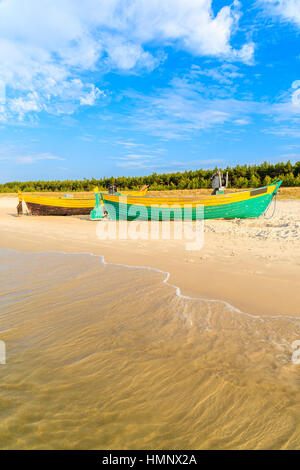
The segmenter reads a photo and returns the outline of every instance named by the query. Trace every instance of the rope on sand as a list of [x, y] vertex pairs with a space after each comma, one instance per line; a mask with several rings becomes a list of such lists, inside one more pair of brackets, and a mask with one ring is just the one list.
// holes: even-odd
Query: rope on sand
[[[272, 218], [274, 215], [276, 210], [277, 194], [277, 190], [274, 195], [274, 198], [273, 197], [270, 202], [264, 213], [264, 219], [268, 220]], [[273, 211], [271, 215], [272, 216], [266, 217], [266, 215], [273, 201], [273, 198], [274, 200], [274, 204]]]

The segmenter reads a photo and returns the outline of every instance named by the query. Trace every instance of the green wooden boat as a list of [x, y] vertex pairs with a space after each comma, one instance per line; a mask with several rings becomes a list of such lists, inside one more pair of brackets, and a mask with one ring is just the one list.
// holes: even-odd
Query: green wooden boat
[[254, 218], [258, 217], [264, 213], [277, 193], [282, 181], [276, 181], [269, 185], [258, 188], [226, 194], [218, 194], [209, 196], [187, 197], [164, 197], [130, 196], [103, 194], [101, 196], [107, 212], [110, 219], [115, 220], [191, 220], [212, 219]]

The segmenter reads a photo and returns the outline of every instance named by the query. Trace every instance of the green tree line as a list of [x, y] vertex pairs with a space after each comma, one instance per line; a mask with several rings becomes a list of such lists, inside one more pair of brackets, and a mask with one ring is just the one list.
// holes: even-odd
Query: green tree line
[[[207, 170], [201, 169], [189, 171], [159, 174], [155, 173], [147, 176], [135, 177], [124, 177], [97, 178], [78, 180], [10, 182], [4, 184], [0, 184], [0, 193], [20, 191], [25, 192], [44, 192], [59, 191], [63, 192], [72, 191], [93, 191], [96, 186], [101, 190], [106, 190], [110, 184], [114, 184], [120, 189], [137, 189], [144, 185], [148, 185], [150, 190], [164, 190], [187, 189], [210, 188], [211, 184], [210, 180], [212, 175], [216, 172], [217, 168], [213, 170]], [[285, 163], [282, 162], [274, 164], [265, 162], [259, 165], [238, 165], [232, 168], [228, 167], [220, 170], [224, 172], [228, 171], [229, 177], [229, 186], [235, 188], [243, 188], [264, 186], [269, 184], [275, 179], [279, 179], [283, 180], [283, 186], [293, 187], [294, 186], [300, 186], [300, 161], [296, 162], [294, 165], [289, 161]]]

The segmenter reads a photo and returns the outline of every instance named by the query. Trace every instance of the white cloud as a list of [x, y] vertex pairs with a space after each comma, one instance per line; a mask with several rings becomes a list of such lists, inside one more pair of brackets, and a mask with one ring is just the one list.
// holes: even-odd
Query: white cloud
[[285, 159], [292, 160], [299, 160], [300, 158], [300, 153], [283, 153], [285, 154], [281, 154], [280, 157]]
[[300, 80], [297, 80], [292, 83], [292, 89], [296, 90], [292, 92], [292, 99], [291, 97], [292, 104], [297, 110], [300, 114]]
[[109, 45], [107, 52], [111, 65], [116, 68], [121, 70], [128, 71], [136, 67], [144, 68], [149, 71], [153, 70], [159, 63], [159, 58], [155, 59], [149, 52], [145, 52], [141, 46], [141, 45], [128, 42], [117, 36], [115, 37], [112, 36], [108, 41]]
[[173, 79], [168, 88], [157, 90], [152, 96], [146, 96], [133, 93], [128, 95], [134, 102], [139, 104], [138, 109], [129, 116], [128, 120], [132, 122], [134, 126], [153, 135], [160, 136], [167, 139], [171, 139], [185, 136], [214, 127], [216, 129], [225, 123], [234, 124], [239, 126], [249, 124], [248, 115], [252, 113], [262, 113], [265, 106], [249, 100], [239, 100], [232, 98], [219, 98], [215, 93], [215, 88], [212, 93], [210, 87], [205, 88], [197, 82], [191, 82], [187, 79]]
[[[149, 168], [155, 165], [155, 161], [157, 165], [157, 158], [155, 155], [137, 154], [127, 154], [126, 156], [112, 157], [111, 158], [112, 160], [116, 160], [116, 164], [118, 167], [131, 168], [129, 167], [138, 168]], [[153, 162], [154, 159], [154, 163], [148, 163], [151, 161]]]
[[4, 82], [2, 81], [4, 80], [0, 80], [0, 108], [3, 104], [4, 106], [6, 102], [6, 87]]
[[51, 160], [62, 161], [66, 159], [57, 156], [50, 153], [31, 154], [23, 153], [25, 154], [20, 154], [15, 147], [11, 147], [5, 148], [0, 147], [0, 160], [8, 160], [17, 164], [33, 164], [40, 161]]
[[251, 64], [253, 64], [253, 62], [255, 46], [254, 42], [249, 42], [248, 44], [244, 44], [240, 50], [233, 50], [232, 53], [233, 58], [235, 58], [240, 61], [250, 65]]
[[140, 155], [138, 156], [133, 156], [136, 158], [132, 158], [132, 156], [120, 157], [115, 158], [116, 162], [116, 166], [122, 168], [154, 168], [159, 164], [159, 160], [156, 159], [145, 155]]
[[296, 80], [292, 84], [290, 89], [282, 95], [280, 101], [270, 104], [265, 103], [265, 105], [258, 103], [258, 106], [270, 121], [271, 125], [264, 130], [264, 132], [283, 137], [288, 137], [296, 139], [299, 139], [300, 135], [300, 80]]
[[296, 80], [291, 84], [291, 89], [284, 93], [281, 100], [277, 103], [274, 103], [272, 107], [272, 111], [275, 116], [277, 120], [285, 120], [289, 119], [291, 124], [297, 122], [300, 116], [300, 80]]
[[29, 155], [19, 156], [14, 157], [17, 164], [33, 164], [39, 161], [50, 160], [56, 160], [63, 161], [64, 159], [54, 155], [46, 153], [42, 153], [44, 154]]
[[206, 76], [213, 79], [213, 80], [224, 85], [231, 85], [235, 79], [243, 77], [243, 74], [240, 73], [235, 65], [231, 64], [224, 64], [218, 67], [207, 68], [202, 68], [196, 65], [192, 65], [191, 76], [195, 78], [202, 76]]
[[10, 100], [9, 105], [9, 107], [12, 112], [17, 114], [20, 120], [23, 120], [24, 114], [25, 114], [32, 111], [37, 112], [41, 110], [41, 107], [39, 101], [39, 97], [37, 93], [35, 92], [31, 92], [33, 93], [28, 93], [26, 97], [21, 97], [15, 98]]
[[116, 144], [124, 146], [128, 148], [131, 148], [136, 147], [141, 145], [135, 142], [129, 141], [117, 141]]
[[[119, 25], [122, 31], [132, 25], [132, 37], [138, 39], [142, 44], [151, 41], [156, 41], [162, 43], [176, 43], [179, 48], [190, 51], [194, 54], [199, 55], [226, 56], [231, 57], [236, 56], [243, 61], [244, 57], [239, 57], [239, 52], [232, 49], [230, 42], [232, 34], [237, 26], [240, 16], [240, 3], [236, 0], [231, 4], [223, 7], [214, 16], [211, 0], [164, 0], [132, 0], [126, 10], [124, 21]], [[240, 55], [245, 56], [245, 50]]]
[[293, 23], [300, 27], [300, 0], [260, 0], [260, 3], [262, 3], [268, 13], [273, 16], [279, 16], [285, 20]]
[[299, 109], [300, 112], [300, 88], [296, 90], [295, 90], [292, 95], [292, 104]]
[[[253, 56], [253, 43], [247, 43], [236, 49], [231, 46], [231, 39], [237, 28], [241, 14], [239, 1], [234, 0], [232, 4], [222, 7], [215, 15], [212, 9], [212, 0], [84, 0], [0, 0], [0, 80], [5, 83], [10, 92], [6, 100], [14, 99], [8, 106], [9, 112], [17, 114], [21, 120], [26, 114], [43, 110], [48, 112], [71, 113], [80, 105], [94, 105], [103, 93], [90, 81], [80, 85], [80, 78], [84, 72], [106, 71], [112, 68], [125, 71], [136, 69], [153, 70], [165, 56], [161, 51], [155, 58], [146, 48], [150, 46], [160, 47], [169, 46], [190, 52], [195, 55], [215, 56], [250, 63]], [[83, 87], [89, 94], [82, 95]]]
[[278, 126], [270, 127], [265, 129], [266, 133], [278, 136], [291, 138], [298, 139], [300, 138], [300, 127], [298, 126], [284, 125], [280, 125]]
[[208, 159], [189, 160], [183, 161], [169, 161], [165, 159], [161, 158], [154, 158], [145, 156], [144, 159], [142, 155], [140, 159], [127, 160], [124, 158], [120, 157], [116, 159], [117, 161], [116, 165], [121, 168], [136, 169], [149, 169], [164, 171], [178, 171], [183, 170], [189, 168], [209, 167], [217, 164], [224, 163], [223, 159], [216, 158]]
[[[166, 88], [155, 90], [152, 94], [147, 96], [133, 91], [127, 93], [126, 97], [133, 102], [134, 109], [130, 108], [125, 117], [127, 127], [131, 126], [135, 131], [143, 132], [166, 139], [189, 138], [197, 133], [212, 129], [216, 132], [221, 129], [226, 132], [229, 127], [235, 126], [235, 133], [242, 132], [245, 127], [255, 123], [257, 119], [262, 119], [262, 131], [283, 136], [289, 135], [295, 138], [299, 137], [300, 115], [300, 80], [292, 82], [291, 88], [272, 101], [256, 101], [248, 97], [237, 97], [232, 83], [240, 74], [235, 66], [203, 69], [193, 66], [190, 74], [182, 78], [173, 79]], [[204, 84], [198, 81], [203, 75], [208, 76], [219, 83], [208, 83]], [[224, 93], [224, 86], [230, 89], [231, 93]], [[121, 115], [117, 118], [121, 121]]]
[[136, 154], [129, 154], [125, 157], [122, 158], [125, 159], [138, 160], [142, 159], [143, 160], [148, 159], [152, 159], [153, 157], [152, 155]]
[[240, 118], [242, 119], [238, 119], [234, 120], [234, 122], [235, 124], [243, 126], [246, 125], [250, 124], [251, 121], [247, 118]]
[[89, 84], [90, 90], [90, 91], [80, 97], [80, 103], [81, 105], [92, 106], [94, 105], [98, 97], [102, 96], [100, 95], [105, 95], [105, 93], [98, 88], [91, 84], [90, 86]]

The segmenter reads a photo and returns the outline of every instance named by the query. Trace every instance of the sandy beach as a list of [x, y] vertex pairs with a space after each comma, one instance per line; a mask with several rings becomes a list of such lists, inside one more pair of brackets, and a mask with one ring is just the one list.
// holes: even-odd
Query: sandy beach
[[269, 220], [264, 218], [241, 220], [215, 220], [205, 221], [204, 236], [204, 245], [201, 250], [191, 251], [186, 250], [186, 243], [182, 240], [100, 240], [96, 234], [97, 223], [84, 216], [74, 217], [39, 217], [27, 216], [17, 217], [16, 212], [17, 199], [13, 197], [0, 197], [0, 247], [17, 249], [21, 251], [52, 251], [72, 253], [81, 253], [85, 252], [104, 255], [106, 262], [123, 264], [133, 266], [147, 266], [162, 270], [170, 273], [169, 282], [180, 288], [182, 294], [193, 297], [225, 301], [244, 312], [262, 315], [286, 315], [299, 316], [300, 308], [300, 199], [284, 199], [278, 201], [275, 216]]

